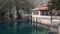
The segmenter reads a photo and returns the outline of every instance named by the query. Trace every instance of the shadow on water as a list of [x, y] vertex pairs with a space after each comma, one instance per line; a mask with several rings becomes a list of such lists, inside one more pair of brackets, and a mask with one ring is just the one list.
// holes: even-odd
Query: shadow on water
[[32, 31], [31, 22], [25, 21], [20, 22], [22, 21], [20, 21], [16, 21], [18, 22], [0, 22], [0, 34], [32, 34]]

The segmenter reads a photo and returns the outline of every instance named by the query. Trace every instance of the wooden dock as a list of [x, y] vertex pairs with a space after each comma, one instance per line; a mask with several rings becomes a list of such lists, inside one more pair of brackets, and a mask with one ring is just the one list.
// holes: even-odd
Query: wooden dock
[[53, 25], [48, 25], [40, 23], [37, 22], [37, 25], [36, 22], [33, 22], [32, 21], [32, 25], [33, 25], [44, 28], [45, 29], [52, 32], [58, 33], [58, 27]]

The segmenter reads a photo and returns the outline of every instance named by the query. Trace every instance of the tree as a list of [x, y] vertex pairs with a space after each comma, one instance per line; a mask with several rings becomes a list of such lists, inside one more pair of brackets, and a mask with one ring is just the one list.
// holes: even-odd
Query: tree
[[[1, 14], [0, 18], [4, 17], [2, 18], [4, 18], [3, 21], [5, 18], [6, 11], [7, 13], [9, 11], [10, 12], [14, 5], [14, 1], [12, 0], [0, 0], [0, 16]], [[3, 15], [2, 16], [2, 14], [3, 14]]]
[[60, 1], [60, 0], [50, 0], [48, 4], [49, 12], [50, 10], [51, 20], [51, 24], [52, 22], [52, 14], [53, 10], [60, 10], [60, 3], [59, 5]]
[[21, 17], [19, 13], [19, 10], [22, 9], [27, 12], [29, 13], [29, 9], [30, 11], [29, 7], [34, 7], [26, 0], [0, 0], [0, 14], [2, 12], [6, 14], [6, 12], [11, 12], [11, 10], [15, 5], [17, 12], [17, 16], [20, 18]]
[[60, 0], [50, 0], [49, 3], [53, 4], [50, 6], [49, 4], [49, 9], [54, 10], [52, 9], [60, 10], [60, 3], [59, 5], [60, 1]]
[[30, 9], [28, 8], [33, 7], [29, 2], [28, 0], [15, 0], [15, 4], [17, 12], [18, 19], [22, 16], [19, 14], [19, 10], [22, 9], [26, 12], [29, 13], [30, 11]]

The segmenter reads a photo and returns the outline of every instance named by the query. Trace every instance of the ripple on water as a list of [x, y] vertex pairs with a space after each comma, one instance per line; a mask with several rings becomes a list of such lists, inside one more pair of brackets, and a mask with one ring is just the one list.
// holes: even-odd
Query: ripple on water
[[[31, 22], [27, 22], [26, 20], [25, 22], [15, 22], [14, 24], [13, 22], [8, 22], [8, 23], [2, 22], [0, 23], [0, 34], [35, 34], [36, 32], [34, 32], [36, 29], [32, 28], [32, 25]], [[37, 29], [37, 34], [43, 34], [43, 32], [45, 32], [45, 31], [43, 31], [43, 29], [42, 28], [39, 29], [39, 28]], [[34, 31], [31, 30], [34, 29]], [[46, 32], [47, 32], [47, 31]]]

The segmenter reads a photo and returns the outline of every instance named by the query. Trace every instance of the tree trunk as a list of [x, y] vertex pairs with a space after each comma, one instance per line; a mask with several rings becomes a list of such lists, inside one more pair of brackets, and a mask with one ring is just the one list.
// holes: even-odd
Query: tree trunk
[[51, 20], [51, 24], [52, 22], [52, 12], [50, 12]]
[[21, 14], [20, 16], [18, 9], [17, 12], [17, 20], [20, 20], [21, 18]]

